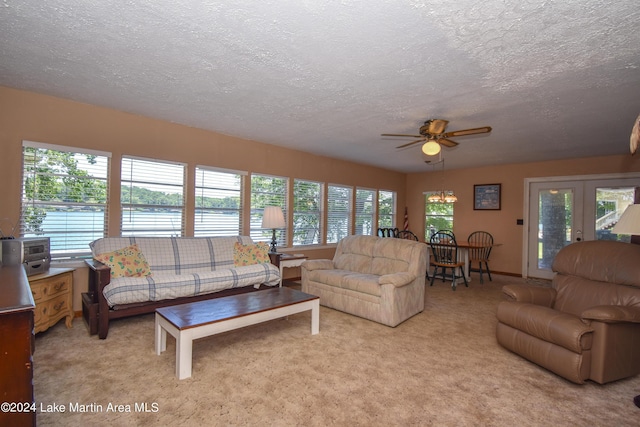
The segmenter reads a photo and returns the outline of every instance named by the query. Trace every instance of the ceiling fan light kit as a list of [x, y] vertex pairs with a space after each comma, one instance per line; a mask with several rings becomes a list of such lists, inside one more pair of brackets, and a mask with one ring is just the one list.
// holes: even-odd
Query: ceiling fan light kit
[[432, 156], [438, 154], [441, 150], [441, 148], [439, 144], [434, 140], [430, 139], [422, 146], [422, 152], [427, 155]]
[[460, 130], [449, 132], [444, 132], [449, 121], [440, 119], [432, 119], [424, 122], [424, 125], [419, 128], [419, 135], [403, 134], [382, 134], [382, 136], [420, 138], [416, 140], [396, 147], [397, 149], [408, 147], [418, 143], [424, 143], [421, 150], [427, 155], [433, 156], [440, 152], [441, 146], [454, 147], [458, 145], [458, 143], [447, 138], [453, 137], [487, 133], [491, 132], [492, 128], [488, 126], [477, 128]]

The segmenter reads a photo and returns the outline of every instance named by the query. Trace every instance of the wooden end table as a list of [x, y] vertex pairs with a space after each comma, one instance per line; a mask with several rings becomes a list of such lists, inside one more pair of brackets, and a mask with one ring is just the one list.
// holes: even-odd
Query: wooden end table
[[283, 274], [284, 268], [288, 268], [299, 267], [308, 257], [303, 254], [295, 254], [275, 253], [271, 253], [270, 256], [273, 264], [279, 268], [281, 277], [279, 286], [282, 287], [283, 281]]

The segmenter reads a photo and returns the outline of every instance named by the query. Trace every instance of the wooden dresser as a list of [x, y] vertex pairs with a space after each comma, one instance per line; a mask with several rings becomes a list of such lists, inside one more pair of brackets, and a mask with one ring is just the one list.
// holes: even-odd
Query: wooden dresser
[[6, 402], [0, 412], [0, 426], [36, 426], [33, 380], [34, 322], [35, 305], [25, 272], [22, 266], [0, 266], [0, 402]]
[[35, 333], [41, 332], [56, 324], [61, 319], [66, 317], [65, 323], [67, 328], [71, 328], [74, 315], [72, 303], [73, 293], [73, 268], [51, 268], [46, 272], [41, 274], [30, 276], [28, 278], [31, 289], [36, 306], [35, 313]]

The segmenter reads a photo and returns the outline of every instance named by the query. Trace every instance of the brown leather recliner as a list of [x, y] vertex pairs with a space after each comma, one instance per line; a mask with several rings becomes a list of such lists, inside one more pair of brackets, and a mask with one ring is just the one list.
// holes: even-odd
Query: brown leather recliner
[[640, 374], [640, 245], [611, 241], [585, 241], [571, 244], [559, 251], [552, 265], [555, 275], [550, 288], [546, 287], [522, 285], [507, 285], [502, 288], [507, 300], [499, 303], [497, 311], [497, 341], [504, 347], [545, 368], [575, 383], [582, 384], [588, 379], [601, 384]]

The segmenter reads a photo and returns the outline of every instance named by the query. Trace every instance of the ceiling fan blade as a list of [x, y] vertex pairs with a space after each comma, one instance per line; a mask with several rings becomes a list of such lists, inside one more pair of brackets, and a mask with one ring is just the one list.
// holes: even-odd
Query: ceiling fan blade
[[485, 133], [491, 132], [492, 128], [487, 126], [488, 127], [483, 127], [463, 130], [448, 132], [442, 135], [444, 138], [452, 137], [469, 135]]
[[429, 121], [429, 125], [428, 130], [430, 134], [435, 135], [443, 133], [449, 121], [440, 119], [433, 119]]
[[418, 138], [422, 137], [422, 135], [418, 135], [400, 134], [381, 134], [381, 136], [386, 136], [403, 137], [411, 137]]
[[441, 138], [437, 140], [437, 142], [444, 146], [450, 147], [454, 147], [458, 145], [458, 143], [454, 141], [445, 138]]
[[407, 147], [420, 142], [424, 142], [425, 140], [425, 138], [424, 138], [422, 139], [421, 139], [404, 144], [397, 147], [396, 148], [398, 149]]

